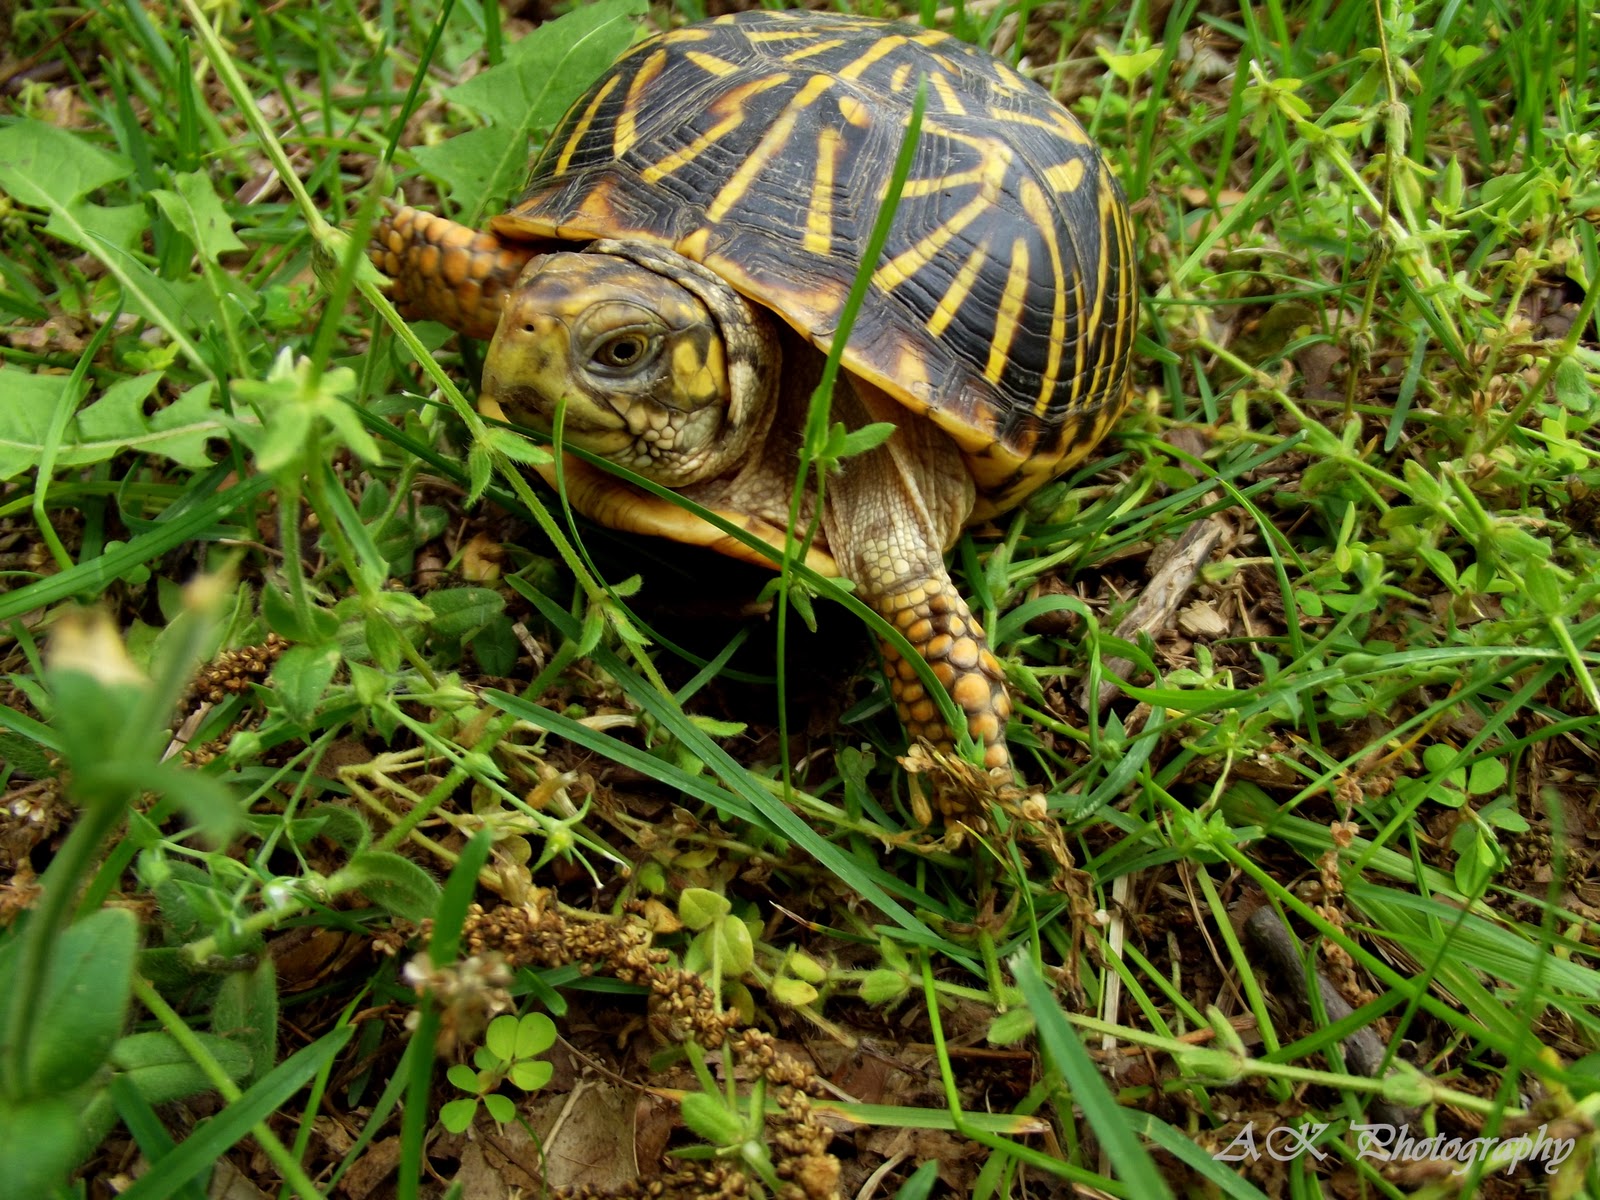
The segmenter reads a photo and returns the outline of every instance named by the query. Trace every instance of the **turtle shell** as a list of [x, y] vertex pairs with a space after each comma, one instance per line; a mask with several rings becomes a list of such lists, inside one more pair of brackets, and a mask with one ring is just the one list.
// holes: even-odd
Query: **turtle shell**
[[1041, 88], [974, 46], [916, 26], [817, 13], [747, 12], [668, 32], [633, 47], [567, 112], [534, 165], [526, 195], [493, 225], [504, 237], [639, 240], [675, 250], [703, 264], [825, 351], [830, 347], [890, 180], [920, 82], [926, 79], [926, 107], [911, 169], [842, 359], [846, 369], [882, 387], [947, 431], [964, 452], [979, 492], [979, 516], [1003, 510], [1088, 453], [1124, 407], [1137, 306], [1130, 223], [1119, 186], [1079, 123]]

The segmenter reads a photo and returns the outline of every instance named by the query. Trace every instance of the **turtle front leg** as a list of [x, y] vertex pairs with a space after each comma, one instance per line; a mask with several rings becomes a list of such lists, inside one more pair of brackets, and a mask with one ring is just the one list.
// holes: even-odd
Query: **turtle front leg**
[[[929, 567], [921, 581], [914, 578], [891, 584], [886, 594], [872, 596], [873, 607], [900, 630], [965, 714], [966, 730], [982, 749], [985, 768], [1008, 767], [1011, 761], [1004, 733], [1012, 709], [1000, 666], [988, 647], [986, 636], [940, 562]], [[897, 711], [910, 736], [925, 738], [937, 748], [953, 754], [955, 741], [934, 699], [928, 695], [913, 666], [886, 640], [880, 642]]]
[[505, 242], [493, 233], [482, 232], [410, 207], [399, 207], [381, 212], [368, 243], [368, 259], [393, 282], [392, 294], [399, 310], [408, 318], [435, 320], [466, 336], [488, 341], [497, 329], [504, 298], [537, 250], [524, 243]]
[[[964, 714], [966, 730], [983, 750], [985, 767], [1006, 768], [1011, 761], [1004, 734], [1011, 707], [1001, 668], [989, 648], [986, 635], [949, 576], [942, 555], [970, 514], [974, 500], [973, 482], [957, 447], [930, 421], [909, 416], [897, 401], [854, 379], [854, 395], [836, 394], [833, 411], [853, 426], [868, 420], [897, 422], [897, 432], [881, 446], [846, 461], [825, 487], [824, 525], [830, 548], [842, 574], [854, 581], [860, 597], [900, 630]], [[882, 645], [893, 698], [907, 732], [953, 754], [955, 738], [911, 664], [886, 641]]]

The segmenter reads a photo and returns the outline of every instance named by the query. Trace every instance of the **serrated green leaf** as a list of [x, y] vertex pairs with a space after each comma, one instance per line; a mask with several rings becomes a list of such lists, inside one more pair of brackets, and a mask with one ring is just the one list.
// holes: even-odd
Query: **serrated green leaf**
[[486, 445], [480, 443], [473, 444], [468, 454], [469, 491], [466, 503], [469, 508], [476, 504], [482, 497], [492, 480], [493, 468], [493, 459]]
[[511, 620], [502, 614], [492, 619], [470, 639], [470, 647], [473, 655], [484, 673], [491, 676], [508, 677], [515, 668], [521, 647]]
[[706, 716], [694, 715], [689, 718], [697, 727], [713, 737], [724, 738], [737, 736], [743, 733], [748, 727], [746, 723], [720, 720]]
[[302, 817], [290, 826], [289, 836], [294, 845], [304, 846], [317, 837], [326, 838], [351, 855], [365, 849], [371, 840], [371, 830], [367, 823], [353, 810], [336, 805], [324, 804], [310, 807]]
[[[100, 398], [81, 410], [69, 423], [56, 451], [55, 462], [60, 467], [88, 466], [126, 451], [157, 454], [197, 470], [212, 464], [206, 448], [209, 439], [228, 436], [229, 428], [212, 403], [213, 386], [208, 382], [192, 387], [175, 401], [147, 417], [142, 407], [161, 377], [151, 374], [118, 381], [107, 388]], [[0, 366], [0, 394], [8, 398], [0, 407], [0, 481], [37, 468], [54, 409], [68, 380], [65, 376], [31, 375]]]
[[84, 201], [85, 194], [131, 175], [133, 166], [125, 159], [105, 153], [86, 140], [53, 125], [25, 119], [0, 130], [0, 186], [23, 203], [49, 211], [48, 232], [98, 257], [122, 288], [124, 306], [160, 326], [196, 368], [209, 377], [215, 373], [186, 332], [212, 311], [210, 297], [197, 285], [176, 283], [158, 277], [132, 254], [149, 222], [143, 205], [107, 207]]
[[155, 189], [149, 192], [172, 225], [189, 239], [201, 256], [215, 265], [221, 255], [244, 251], [246, 247], [233, 232], [232, 223], [206, 174], [198, 172], [179, 173], [175, 178], [176, 190]]
[[414, 152], [420, 167], [456, 196], [476, 199], [478, 208], [468, 218], [472, 222], [507, 201], [525, 173], [528, 149], [536, 134], [554, 125], [564, 112], [628, 45], [645, 7], [644, 0], [601, 0], [543, 24], [508, 50], [504, 63], [446, 91], [446, 99], [484, 117], [491, 125]]
[[[490, 427], [485, 434], [486, 441], [513, 462], [529, 466], [543, 466], [554, 462], [554, 456], [549, 447], [533, 441], [513, 430], [499, 427]], [[488, 470], [492, 461], [485, 452], [484, 471]], [[487, 487], [488, 476], [483, 480]]]
[[126, 158], [103, 151], [87, 140], [57, 126], [36, 120], [22, 120], [0, 130], [0, 186], [22, 204], [50, 212], [48, 231], [85, 250], [97, 249], [86, 233], [93, 233], [125, 251], [133, 249], [148, 223], [141, 205], [109, 208], [84, 201], [85, 195], [131, 176], [134, 167]]

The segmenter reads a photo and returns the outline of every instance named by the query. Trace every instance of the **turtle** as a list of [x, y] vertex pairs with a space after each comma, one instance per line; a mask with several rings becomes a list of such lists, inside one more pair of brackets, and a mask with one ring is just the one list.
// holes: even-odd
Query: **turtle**
[[[1006, 727], [1011, 710], [1003, 671], [943, 560], [964, 527], [1002, 513], [1088, 455], [1127, 405], [1137, 300], [1131, 220], [1118, 181], [1082, 126], [1040, 86], [976, 46], [919, 26], [816, 12], [754, 11], [677, 28], [634, 44], [565, 114], [535, 158], [523, 197], [479, 231], [411, 207], [390, 207], [376, 223], [369, 250], [406, 317], [429, 317], [488, 344], [478, 405], [487, 416], [550, 432], [561, 409], [563, 442], [625, 467], [732, 522], [761, 547], [784, 547], [806, 415], [892, 178], [920, 88], [925, 112], [891, 222], [839, 360], [830, 414], [851, 429], [882, 422], [894, 427], [887, 440], [842, 461], [807, 498], [796, 529], [809, 567], [851, 581], [858, 596], [897, 628], [953, 699], [990, 775], [1012, 777]], [[775, 557], [680, 507], [567, 453], [560, 474], [572, 506], [603, 525], [695, 544], [771, 566]], [[885, 676], [907, 734], [949, 754], [959, 742], [913, 664], [884, 639]]]

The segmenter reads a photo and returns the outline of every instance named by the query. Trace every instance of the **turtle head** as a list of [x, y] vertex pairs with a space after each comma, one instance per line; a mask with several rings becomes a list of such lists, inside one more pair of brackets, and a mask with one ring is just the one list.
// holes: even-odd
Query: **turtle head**
[[777, 344], [769, 319], [704, 267], [670, 251], [600, 240], [581, 252], [554, 252], [531, 259], [507, 298], [485, 362], [482, 396], [486, 408], [496, 404], [511, 421], [551, 431], [561, 407], [564, 440], [636, 471], [663, 486], [680, 487], [719, 476], [743, 461], [754, 439], [765, 432], [776, 404]]

